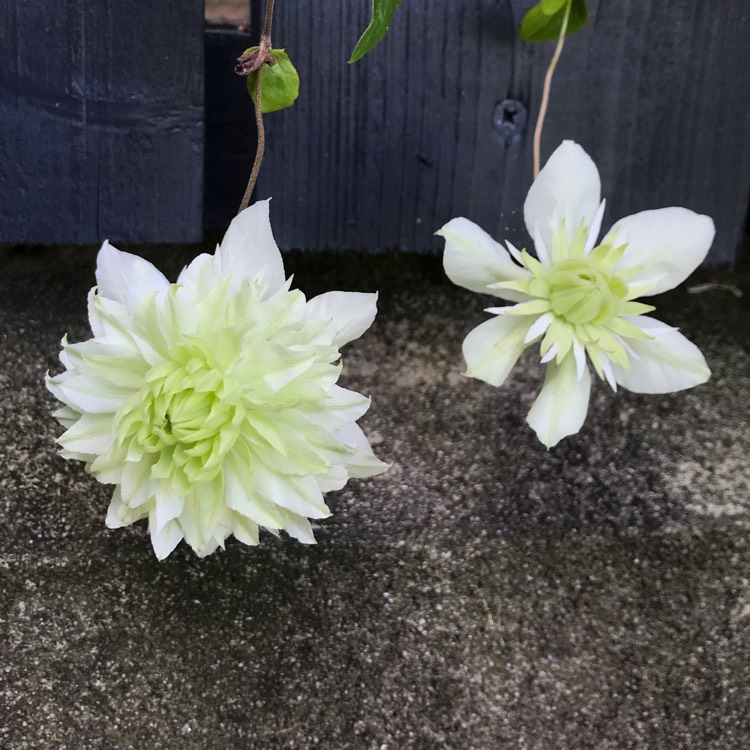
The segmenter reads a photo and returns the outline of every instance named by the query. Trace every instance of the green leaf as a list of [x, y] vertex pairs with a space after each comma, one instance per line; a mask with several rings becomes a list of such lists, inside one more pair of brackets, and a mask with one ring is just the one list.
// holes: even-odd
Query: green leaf
[[543, 11], [547, 16], [551, 15], [558, 12], [559, 10], [564, 9], [567, 4], [568, 4], [569, 0], [540, 0], [540, 4]]
[[539, 4], [531, 8], [524, 17], [521, 24], [520, 35], [523, 40], [530, 42], [554, 41], [559, 38], [566, 10], [570, 6], [570, 15], [565, 36], [569, 36], [582, 28], [588, 20], [588, 9], [586, 0], [540, 0]]
[[[267, 113], [277, 111], [291, 106], [299, 95], [299, 76], [286, 52], [282, 49], [270, 49], [270, 53], [276, 62], [274, 66], [264, 65], [262, 69], [261, 96], [261, 113]], [[255, 100], [257, 71], [247, 76], [247, 88], [254, 102]], [[245, 52], [249, 52], [259, 49], [256, 47], [250, 48]]]
[[369, 25], [357, 43], [350, 58], [349, 63], [354, 63], [375, 47], [385, 36], [395, 13], [403, 0], [372, 0], [372, 17]]

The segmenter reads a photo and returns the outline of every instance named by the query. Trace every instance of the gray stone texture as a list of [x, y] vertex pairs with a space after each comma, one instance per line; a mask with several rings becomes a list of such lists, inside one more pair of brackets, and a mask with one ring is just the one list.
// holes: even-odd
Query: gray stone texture
[[[461, 341], [484, 318], [488, 300], [449, 285], [435, 257], [287, 254], [287, 269], [309, 295], [330, 289], [380, 290], [380, 315], [371, 330], [345, 350], [344, 383], [374, 397], [363, 426], [391, 472], [371, 480], [356, 480], [328, 498], [335, 515], [316, 525], [317, 547], [265, 535], [256, 549], [230, 541], [226, 550], [201, 561], [183, 545], [162, 564], [152, 554], [144, 523], [112, 532], [103, 525], [110, 490], [56, 455], [53, 401], [42, 384], [46, 369], [58, 370], [59, 339], [67, 331], [74, 342], [88, 336], [84, 295], [93, 282], [94, 249], [4, 250], [0, 255], [0, 747], [12, 750], [307, 748], [382, 750], [590, 750], [743, 750], [750, 746], [750, 331], [747, 300], [718, 289], [692, 295], [684, 288], [658, 298], [658, 317], [680, 328], [703, 349], [714, 375], [706, 386], [676, 395], [642, 396], [596, 387], [582, 433], [546, 452], [524, 422], [543, 371], [528, 355], [499, 390], [462, 376]], [[197, 252], [161, 248], [146, 255], [172, 276]], [[748, 287], [748, 275], [713, 272], [698, 277]]]

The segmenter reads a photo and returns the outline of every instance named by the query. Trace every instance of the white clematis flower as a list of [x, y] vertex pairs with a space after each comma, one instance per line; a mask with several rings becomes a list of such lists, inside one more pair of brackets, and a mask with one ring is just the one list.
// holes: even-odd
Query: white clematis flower
[[100, 482], [116, 485], [106, 522], [112, 529], [147, 517], [155, 554], [163, 560], [183, 538], [201, 557], [214, 551], [231, 534], [247, 545], [257, 545], [260, 527], [275, 533], [282, 529], [303, 543], [315, 543], [309, 520], [330, 516], [322, 493], [342, 488], [350, 477], [370, 477], [388, 468], [376, 458], [356, 421], [368, 410], [370, 399], [336, 385], [341, 369], [339, 348], [369, 328], [376, 314], [376, 294], [329, 292], [307, 301], [301, 290], [291, 290], [270, 226], [267, 200], [251, 206], [235, 218], [215, 255], [199, 255], [172, 284], [149, 262], [104, 243], [97, 260], [97, 286], [89, 294], [89, 316], [94, 338], [71, 346], [64, 338], [61, 359], [66, 371], [46, 381], [51, 392], [66, 405], [55, 414], [67, 429], [59, 439], [63, 457], [85, 461], [88, 469]]
[[641, 296], [658, 294], [679, 285], [702, 263], [716, 233], [711, 218], [677, 207], [646, 211], [622, 219], [597, 243], [605, 205], [600, 199], [600, 178], [595, 164], [579, 145], [568, 140], [556, 149], [529, 190], [524, 207], [525, 222], [536, 249], [537, 258], [508, 244], [508, 251], [475, 224], [462, 217], [450, 221], [437, 233], [445, 238], [444, 268], [451, 281], [468, 289], [506, 299], [519, 304], [486, 310], [498, 316], [473, 329], [462, 344], [469, 376], [500, 386], [525, 348], [538, 344], [542, 363], [547, 363], [546, 381], [526, 420], [548, 448], [580, 429], [587, 413], [591, 380], [589, 365], [616, 390], [618, 384], [637, 393], [664, 393], [687, 389], [706, 382], [711, 373], [699, 349], [673, 328], [645, 315], [655, 308], [633, 300]]

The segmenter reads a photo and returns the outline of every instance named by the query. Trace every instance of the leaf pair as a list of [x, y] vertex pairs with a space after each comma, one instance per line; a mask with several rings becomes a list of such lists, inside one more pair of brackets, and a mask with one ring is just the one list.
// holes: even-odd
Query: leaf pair
[[[556, 40], [560, 34], [565, 14], [569, 12], [566, 36], [573, 34], [582, 28], [588, 20], [587, 0], [539, 0], [538, 4], [531, 8], [524, 17], [520, 29], [520, 35], [523, 40], [530, 42], [538, 42]], [[385, 36], [396, 11], [404, 0], [372, 0], [372, 17], [369, 25], [355, 46], [349, 62], [354, 63], [375, 47]]]

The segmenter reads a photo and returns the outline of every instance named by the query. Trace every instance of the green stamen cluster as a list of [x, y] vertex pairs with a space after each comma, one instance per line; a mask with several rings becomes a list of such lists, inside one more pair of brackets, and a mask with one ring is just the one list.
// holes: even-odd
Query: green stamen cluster
[[146, 377], [142, 388], [119, 412], [116, 421], [118, 443], [126, 448], [130, 457], [140, 459], [145, 454], [152, 454], [154, 461], [150, 475], [155, 478], [172, 478], [184, 487], [213, 479], [221, 470], [223, 460], [238, 438], [245, 415], [239, 394], [239, 385], [220, 368], [209, 348], [195, 344], [183, 344], [175, 347], [169, 360], [153, 367]]
[[614, 238], [586, 253], [584, 244], [589, 230], [582, 224], [570, 243], [562, 221], [560, 227], [554, 235], [549, 265], [544, 265], [524, 250], [521, 254], [521, 263], [532, 275], [528, 280], [494, 283], [490, 288], [518, 290], [532, 298], [505, 311], [507, 315], [534, 316], [538, 321], [530, 323], [531, 341], [541, 340], [540, 353], [543, 359], [555, 343], [554, 359], [559, 364], [575, 345], [583, 346], [600, 378], [605, 378], [604, 359], [630, 370], [630, 361], [625, 341], [650, 338], [640, 328], [625, 320], [623, 316], [636, 316], [654, 310], [652, 306], [632, 301], [644, 291], [629, 285], [627, 280], [634, 272], [625, 273], [614, 270], [626, 247], [614, 245]]

